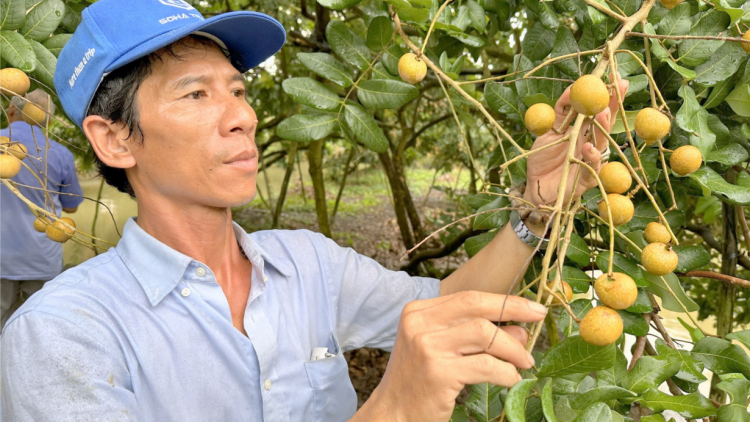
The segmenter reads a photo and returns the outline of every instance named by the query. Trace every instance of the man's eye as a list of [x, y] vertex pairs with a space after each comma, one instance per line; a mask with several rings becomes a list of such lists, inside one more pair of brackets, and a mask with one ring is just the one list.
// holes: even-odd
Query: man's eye
[[201, 97], [205, 94], [204, 91], [196, 91], [187, 95], [188, 98], [196, 100], [201, 99]]
[[245, 94], [245, 90], [243, 89], [237, 89], [239, 90], [234, 90], [233, 93], [236, 97], [240, 98], [244, 98]]

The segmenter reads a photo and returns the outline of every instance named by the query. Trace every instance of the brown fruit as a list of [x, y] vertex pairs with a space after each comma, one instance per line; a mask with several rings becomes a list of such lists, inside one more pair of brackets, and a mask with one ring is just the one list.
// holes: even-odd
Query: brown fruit
[[685, 176], [698, 170], [703, 162], [703, 157], [700, 151], [697, 147], [690, 145], [685, 145], [676, 149], [672, 154], [670, 158], [670, 167], [672, 171], [681, 176]]
[[651, 243], [642, 250], [641, 257], [641, 262], [645, 269], [650, 273], [657, 276], [661, 276], [669, 273], [675, 270], [677, 267], [679, 259], [675, 251], [673, 250], [665, 244], [656, 242], [658, 243]]
[[603, 166], [599, 173], [602, 184], [607, 193], [613, 193], [622, 194], [627, 192], [632, 184], [632, 178], [630, 172], [624, 164], [620, 162], [609, 162]]
[[44, 111], [36, 105], [31, 103], [27, 103], [22, 110], [22, 114], [23, 120], [27, 123], [31, 125], [35, 125], [40, 126], [44, 123], [46, 119], [46, 115]]
[[9, 147], [8, 149], [8, 153], [14, 156], [20, 160], [23, 160], [27, 155], [27, 149], [25, 145], [18, 143], [20, 144], [15, 144]]
[[[750, 43], [746, 43], [744, 42], [739, 44], [741, 45], [741, 46], [746, 53], [750, 53]], [[744, 40], [750, 40], [750, 31], [746, 31], [742, 36], [741, 39]]]
[[531, 106], [525, 113], [525, 122], [526, 126], [530, 131], [538, 136], [540, 136], [549, 131], [554, 127], [556, 116], [553, 108], [549, 105], [545, 103], [538, 103]]
[[16, 176], [20, 171], [22, 166], [20, 160], [14, 156], [6, 154], [2, 154], [0, 157], [0, 179], [8, 179]]
[[588, 116], [593, 116], [601, 112], [608, 106], [610, 99], [609, 93], [607, 87], [601, 79], [592, 75], [584, 75], [575, 81], [571, 87], [570, 92], [570, 101], [573, 108], [579, 113]]
[[[606, 195], [611, 205], [611, 209], [613, 224], [617, 226], [627, 223], [634, 216], [634, 206], [631, 200], [627, 197], [619, 194], [610, 193]], [[606, 221], [609, 222], [609, 215], [607, 211], [607, 203], [602, 200], [598, 205], [599, 216]]]
[[8, 137], [4, 136], [0, 136], [0, 145], [5, 145], [10, 143], [10, 139]]
[[27, 93], [30, 86], [30, 81], [27, 75], [21, 70], [14, 68], [6, 68], [0, 70], [0, 92], [8, 96], [17, 95], [21, 96]]
[[427, 71], [427, 67], [425, 62], [412, 53], [405, 53], [400, 59], [398, 63], [398, 71], [401, 78], [406, 82], [412, 84], [416, 84], [420, 82], [425, 78]]
[[[554, 291], [559, 295], [563, 296], [566, 302], [570, 302], [573, 298], [573, 294], [571, 286], [566, 281], [561, 281], [559, 288]], [[554, 281], [549, 281], [547, 284], [547, 290], [551, 290], [554, 284]], [[560, 303], [558, 296], [555, 296], [552, 303]], [[560, 289], [564, 294], [561, 295]]]
[[636, 117], [634, 126], [637, 134], [640, 137], [649, 145], [656, 143], [659, 140], [663, 138], [669, 133], [671, 126], [671, 122], [669, 117], [654, 108], [648, 107], [639, 111]]
[[579, 332], [584, 341], [590, 344], [598, 346], [605, 346], [616, 342], [622, 334], [623, 330], [623, 323], [621, 318], [615, 310], [605, 306], [597, 306], [589, 311], [584, 317], [579, 325]]
[[[62, 243], [66, 241], [72, 237], [75, 233], [75, 223], [72, 219], [67, 217], [64, 217], [47, 226], [45, 231], [48, 238], [56, 242]], [[69, 228], [63, 224], [63, 222], [67, 223], [74, 228]]]
[[46, 232], [46, 227], [47, 227], [49, 223], [47, 222], [46, 218], [42, 217], [38, 217], [34, 222], [33, 225], [34, 229], [38, 232], [42, 233]]
[[670, 242], [671, 238], [670, 234], [666, 227], [662, 224], [657, 222], [649, 222], [644, 231], [644, 237], [648, 243], [661, 243], [666, 244]]
[[595, 291], [600, 301], [605, 305], [614, 309], [625, 309], [631, 306], [635, 302], [638, 293], [637, 286], [631, 277], [623, 273], [615, 272], [612, 279], [606, 274], [599, 276], [594, 284]]

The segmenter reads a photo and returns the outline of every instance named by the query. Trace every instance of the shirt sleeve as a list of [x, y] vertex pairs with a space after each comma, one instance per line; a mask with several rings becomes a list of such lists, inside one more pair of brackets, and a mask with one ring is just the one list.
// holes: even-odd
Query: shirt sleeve
[[332, 240], [320, 234], [328, 256], [331, 276], [328, 283], [333, 283], [332, 291], [338, 292], [336, 315], [337, 333], [341, 349], [346, 351], [364, 347], [372, 347], [390, 351], [393, 347], [402, 310], [406, 304], [412, 301], [439, 297], [440, 283], [439, 279], [411, 276], [403, 271], [389, 270], [371, 258], [359, 254], [352, 249], [341, 247]]
[[83, 202], [82, 191], [78, 178], [73, 156], [70, 152], [66, 150], [67, 154], [63, 154], [63, 163], [64, 169], [62, 173], [63, 174], [63, 178], [60, 189], [60, 201], [63, 208], [71, 208], [76, 207]]
[[38, 311], [31, 311], [16, 318], [4, 328], [0, 342], [0, 419], [6, 421], [54, 421], [58, 422], [75, 421], [136, 421], [141, 420], [134, 393], [123, 385], [131, 381], [123, 356], [118, 354], [119, 346], [106, 348], [88, 333], [62, 317]]

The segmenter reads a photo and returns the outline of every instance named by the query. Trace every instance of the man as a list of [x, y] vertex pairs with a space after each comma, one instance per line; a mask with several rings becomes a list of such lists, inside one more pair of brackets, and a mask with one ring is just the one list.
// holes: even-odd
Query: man
[[[485, 382], [509, 386], [520, 380], [516, 368], [530, 368], [534, 361], [523, 347], [528, 335], [520, 326], [503, 327], [488, 349], [504, 299], [516, 273], [523, 270], [534, 249], [507, 226], [476, 256], [443, 282], [387, 270], [377, 263], [314, 232], [274, 230], [248, 234], [232, 222], [230, 208], [251, 201], [255, 195], [258, 151], [253, 140], [258, 118], [246, 100], [243, 72], [274, 54], [285, 43], [284, 29], [271, 17], [251, 12], [233, 12], [205, 20], [182, 0], [102, 0], [85, 9], [82, 22], [60, 56], [54, 80], [65, 111], [89, 138], [107, 181], [138, 200], [138, 217], [127, 222], [118, 246], [60, 275], [30, 300], [8, 322], [0, 340], [1, 403], [3, 417], [17, 421], [143, 420], [154, 421], [337, 421], [347, 420], [448, 421], [457, 395], [465, 384]], [[393, 351], [383, 382], [358, 412], [343, 352], [366, 345]], [[502, 320], [541, 321], [547, 313], [543, 306], [518, 297], [508, 297]], [[601, 155], [595, 146], [581, 142], [578, 155], [598, 169]], [[534, 172], [540, 161], [529, 160], [529, 181], [540, 182], [541, 191], [560, 182]], [[594, 179], [583, 174], [578, 186], [570, 186], [569, 197], [593, 186]], [[562, 162], [565, 152], [540, 153], [545, 163]], [[608, 109], [597, 117], [608, 129], [613, 121]], [[562, 122], [566, 101], [561, 100], [557, 115]], [[543, 226], [518, 226], [541, 234]]]
[[[15, 310], [27, 298], [40, 289], [44, 283], [60, 274], [63, 266], [62, 245], [51, 240], [44, 234], [34, 230], [33, 223], [36, 218], [22, 201], [7, 189], [3, 187], [0, 191], [0, 283], [2, 290], [0, 294], [0, 329]], [[12, 180], [22, 185], [18, 189], [23, 195], [41, 207], [45, 207], [45, 193], [41, 188], [38, 177], [44, 180], [46, 170], [47, 188], [52, 207], [59, 217], [61, 212], [74, 213], [83, 199], [77, 176], [73, 155], [67, 148], [50, 139], [48, 149], [43, 128], [46, 122], [40, 122], [42, 128], [30, 125], [23, 120], [22, 111], [28, 101], [15, 96], [7, 109], [9, 128], [0, 131], [0, 136], [7, 136], [13, 142], [24, 146], [30, 155], [24, 161], [34, 172], [24, 167]], [[27, 100], [46, 111], [48, 106], [48, 95], [38, 88], [27, 95]], [[54, 113], [55, 105], [49, 103], [50, 111]]]

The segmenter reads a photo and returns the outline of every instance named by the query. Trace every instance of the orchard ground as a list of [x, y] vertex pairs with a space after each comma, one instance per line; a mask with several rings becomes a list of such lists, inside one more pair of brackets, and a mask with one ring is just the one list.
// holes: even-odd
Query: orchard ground
[[[332, 230], [334, 240], [342, 246], [348, 246], [365, 255], [371, 257], [389, 269], [399, 269], [403, 263], [400, 259], [406, 251], [401, 240], [384, 174], [379, 168], [360, 165], [357, 170], [349, 175]], [[440, 227], [435, 219], [456, 209], [457, 202], [451, 198], [450, 191], [454, 189], [459, 196], [466, 195], [470, 176], [466, 170], [455, 168], [449, 173], [442, 173], [436, 178], [434, 187], [430, 189], [434, 172], [425, 166], [414, 165], [406, 173], [420, 212], [430, 233]], [[280, 221], [280, 229], [303, 229], [318, 230], [311, 182], [305, 160], [301, 167], [305, 190], [304, 199], [301, 190], [299, 169], [295, 170]], [[360, 407], [378, 384], [387, 364], [389, 354], [377, 349], [362, 349], [346, 353], [351, 380], [358, 394]], [[252, 203], [234, 210], [234, 219], [248, 231], [267, 229], [271, 226], [272, 215], [258, 195]], [[119, 230], [128, 218], [137, 212], [135, 201], [105, 184], [100, 201], [111, 209]], [[97, 236], [115, 244], [119, 237], [107, 210], [100, 206], [96, 227]], [[78, 264], [93, 256], [93, 251], [73, 242], [66, 242], [63, 247], [66, 267]], [[663, 323], [674, 339], [690, 339], [689, 334], [676, 318], [682, 314], [662, 310]], [[79, 228], [90, 230], [93, 222], [95, 202], [85, 201], [75, 215]], [[433, 263], [438, 269], [456, 268], [469, 259], [462, 247], [449, 257], [437, 260]], [[267, 174], [274, 202], [284, 177], [284, 168], [272, 165]], [[96, 198], [101, 182], [100, 178], [80, 175], [85, 197]], [[329, 213], [332, 211], [340, 182], [329, 178], [325, 181]], [[260, 172], [258, 179], [258, 188], [267, 201], [266, 173]], [[714, 318], [711, 317], [698, 323], [706, 332], [715, 333]], [[630, 359], [630, 350], [635, 338], [627, 335], [626, 356]], [[547, 341], [541, 341], [536, 345], [539, 350], [550, 347]], [[702, 386], [703, 394], [708, 394], [708, 383]], [[466, 400], [467, 393], [458, 398]], [[578, 299], [587, 295], [575, 295]], [[688, 349], [691, 344], [683, 343]], [[697, 311], [692, 316], [697, 319]]]

